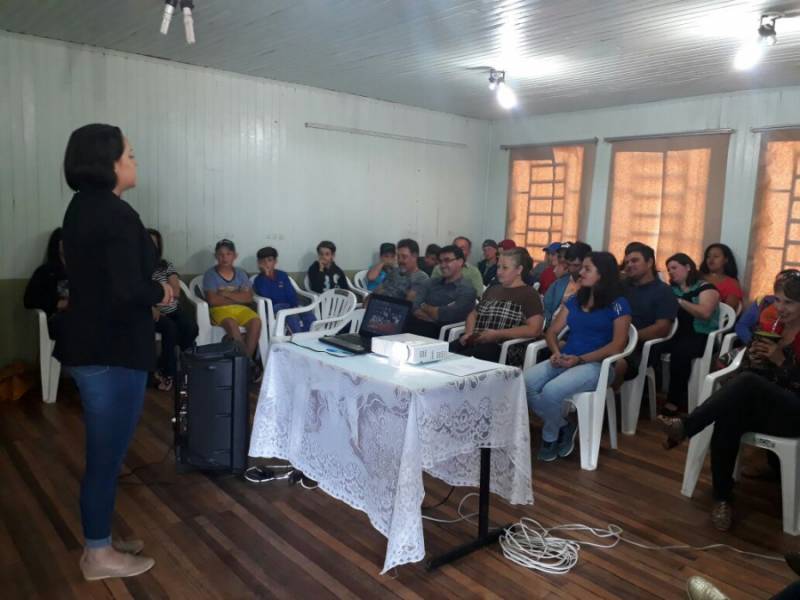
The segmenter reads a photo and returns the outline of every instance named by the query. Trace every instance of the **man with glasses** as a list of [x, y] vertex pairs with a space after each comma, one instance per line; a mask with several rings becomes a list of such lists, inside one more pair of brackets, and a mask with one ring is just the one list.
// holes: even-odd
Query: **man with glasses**
[[[461, 251], [463, 255], [463, 261], [462, 276], [474, 287], [477, 298], [481, 296], [484, 290], [483, 277], [480, 271], [477, 267], [470, 265], [467, 261], [471, 251], [471, 241], [467, 238], [463, 236], [457, 236], [453, 241], [452, 245], [458, 247]], [[431, 274], [431, 278], [442, 277], [442, 272], [440, 266], [436, 266]]]
[[592, 250], [591, 246], [582, 242], [577, 242], [559, 250], [559, 261], [555, 268], [556, 280], [550, 285], [543, 298], [545, 323], [549, 325], [555, 313], [564, 302], [578, 291], [579, 287], [578, 281], [583, 260]]
[[468, 314], [474, 309], [477, 296], [475, 289], [463, 276], [464, 253], [457, 245], [450, 245], [440, 249], [438, 257], [440, 277], [432, 278], [424, 285], [420, 287], [414, 300], [414, 311], [408, 321], [408, 332], [432, 338], [438, 338], [440, 328], [444, 325], [465, 320]]

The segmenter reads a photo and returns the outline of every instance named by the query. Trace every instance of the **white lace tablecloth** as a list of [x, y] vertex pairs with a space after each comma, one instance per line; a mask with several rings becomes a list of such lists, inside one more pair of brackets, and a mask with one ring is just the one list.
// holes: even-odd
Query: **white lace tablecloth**
[[398, 565], [422, 560], [425, 554], [421, 507], [424, 494], [422, 470], [455, 486], [477, 486], [479, 482], [480, 447], [491, 448], [491, 491], [518, 505], [533, 503], [528, 412], [521, 370], [501, 365], [491, 371], [465, 377], [456, 377], [409, 365], [393, 368], [386, 359], [373, 354], [338, 357], [285, 343], [272, 345], [254, 419], [249, 455], [256, 457], [283, 457], [314, 480], [329, 494], [366, 513], [374, 527], [388, 538], [383, 573]]

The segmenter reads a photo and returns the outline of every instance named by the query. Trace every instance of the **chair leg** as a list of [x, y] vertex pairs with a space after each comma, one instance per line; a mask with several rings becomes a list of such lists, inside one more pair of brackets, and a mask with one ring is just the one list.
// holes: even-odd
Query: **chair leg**
[[649, 408], [651, 420], [655, 420], [657, 415], [656, 392], [656, 383], [655, 370], [651, 367], [646, 370], [646, 382], [648, 393]]
[[688, 412], [690, 413], [697, 407], [700, 391], [700, 387], [702, 383], [702, 379], [700, 375], [702, 359], [693, 359], [691, 365], [691, 372], [688, 384]]
[[57, 398], [61, 368], [60, 362], [56, 358], [51, 358], [50, 362], [49, 373], [48, 394], [45, 401], [49, 403], [54, 403]]
[[643, 382], [639, 376], [635, 379], [624, 383], [620, 391], [621, 403], [621, 411], [622, 433], [626, 435], [635, 435], [641, 408], [641, 404], [643, 387]]
[[670, 378], [670, 372], [669, 368], [670, 356], [669, 354], [663, 354], [661, 358], [662, 362], [662, 393], [666, 394], [669, 390]]
[[713, 425], [709, 425], [703, 431], [692, 437], [690, 441], [686, 459], [681, 492], [683, 495], [691, 498], [695, 488], [705, 461], [705, 457], [709, 449], [713, 432]]
[[789, 445], [779, 445], [776, 449], [780, 461], [781, 477], [782, 499], [783, 531], [788, 534], [795, 536], [800, 535], [800, 479], [797, 472], [800, 461], [800, 442]]
[[603, 405], [595, 401], [594, 393], [582, 393], [573, 397], [578, 413], [578, 423], [581, 458], [581, 468], [585, 470], [596, 470], [598, 461], [600, 440], [604, 415]]
[[610, 446], [613, 450], [618, 448], [617, 428], [616, 405], [616, 397], [612, 388], [607, 388], [606, 401], [609, 434]]
[[53, 360], [52, 358], [44, 358], [40, 360], [40, 375], [42, 395], [42, 400], [45, 402], [49, 402], [50, 366]]

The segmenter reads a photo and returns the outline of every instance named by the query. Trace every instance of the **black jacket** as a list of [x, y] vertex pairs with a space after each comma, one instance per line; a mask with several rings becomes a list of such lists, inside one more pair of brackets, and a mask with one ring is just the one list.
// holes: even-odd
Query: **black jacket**
[[326, 270], [321, 270], [319, 262], [315, 261], [309, 268], [307, 272], [309, 279], [309, 286], [313, 292], [320, 293], [330, 289], [339, 288], [347, 290], [349, 287], [345, 274], [334, 262]]
[[118, 196], [107, 190], [85, 190], [75, 194], [65, 214], [63, 226], [63, 240], [66, 269], [70, 287], [70, 300], [59, 339], [56, 344], [55, 356], [66, 365], [109, 365], [141, 370], [155, 369], [154, 324], [150, 308], [163, 298], [162, 286], [151, 278], [156, 265], [156, 249], [135, 210]]
[[65, 271], [60, 265], [56, 266], [48, 264], [44, 264], [37, 268], [34, 272], [26, 287], [24, 297], [24, 306], [28, 309], [42, 309], [49, 317], [57, 312], [57, 304], [59, 299], [58, 286], [59, 282], [67, 279]]

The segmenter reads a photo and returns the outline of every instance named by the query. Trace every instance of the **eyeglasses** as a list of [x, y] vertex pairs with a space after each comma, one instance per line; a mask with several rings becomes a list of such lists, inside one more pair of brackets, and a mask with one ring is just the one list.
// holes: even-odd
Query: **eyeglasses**
[[455, 258], [440, 258], [439, 261], [440, 264], [448, 264], [455, 261], [460, 259], [453, 257]]

